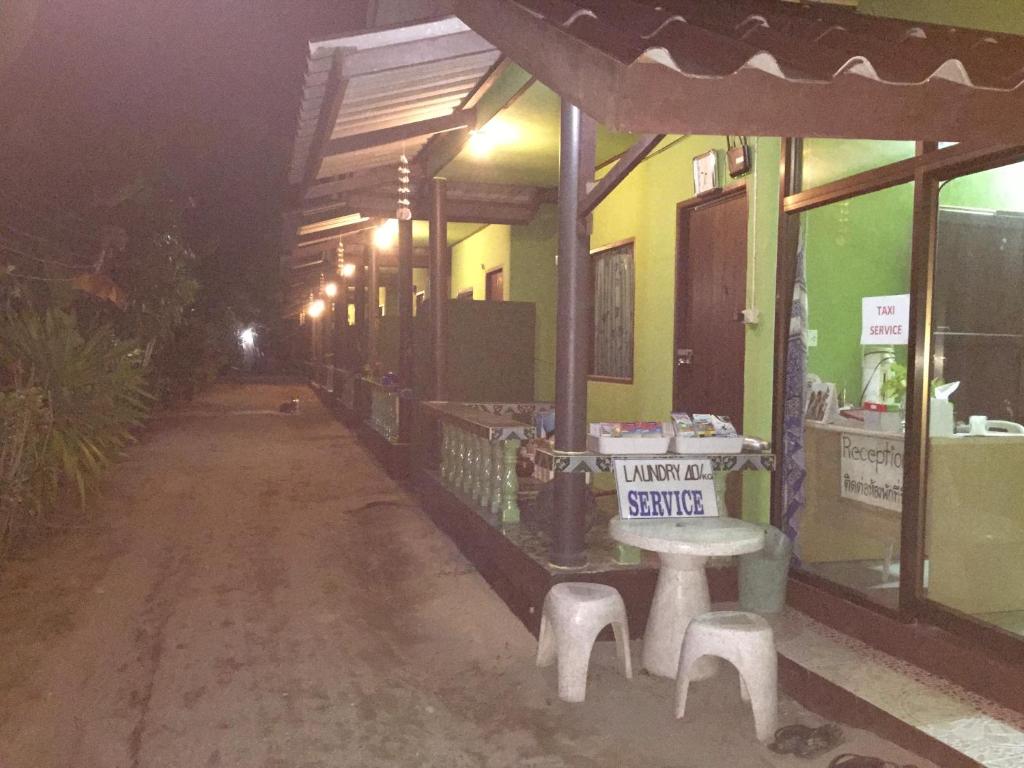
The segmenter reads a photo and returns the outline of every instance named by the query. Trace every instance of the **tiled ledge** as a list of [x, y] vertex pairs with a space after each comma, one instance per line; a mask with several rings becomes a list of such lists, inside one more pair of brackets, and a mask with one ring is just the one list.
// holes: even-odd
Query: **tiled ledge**
[[926, 671], [828, 627], [791, 608], [773, 619], [778, 653], [785, 659], [849, 693], [966, 758], [961, 764], [976, 764], [992, 768], [1019, 768], [1024, 765], [1024, 716]]

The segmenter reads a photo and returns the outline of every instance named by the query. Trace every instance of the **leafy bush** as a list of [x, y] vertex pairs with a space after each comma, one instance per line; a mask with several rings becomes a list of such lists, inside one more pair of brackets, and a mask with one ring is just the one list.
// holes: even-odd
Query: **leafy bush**
[[6, 550], [15, 526], [22, 522], [25, 513], [35, 511], [36, 507], [29, 489], [39, 456], [41, 444], [50, 427], [49, 413], [45, 407], [42, 392], [37, 387], [0, 393], [0, 553]]
[[87, 333], [80, 332], [74, 315], [51, 309], [42, 315], [27, 311], [12, 315], [0, 326], [0, 358], [15, 392], [31, 388], [38, 389], [46, 416], [45, 428], [40, 435], [27, 482], [32, 506], [37, 512], [55, 503], [65, 486], [76, 488], [83, 504], [89, 489], [126, 444], [132, 440], [132, 429], [140, 425], [152, 399], [145, 389], [144, 362], [135, 346], [118, 341], [109, 325]]

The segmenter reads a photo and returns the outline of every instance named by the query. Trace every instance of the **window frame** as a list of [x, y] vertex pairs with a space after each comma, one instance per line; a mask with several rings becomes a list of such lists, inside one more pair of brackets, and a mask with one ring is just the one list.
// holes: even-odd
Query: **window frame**
[[[590, 282], [592, 305], [589, 318], [590, 326], [589, 332], [590, 344], [588, 367], [588, 381], [613, 384], [633, 385], [635, 376], [636, 336], [636, 269], [635, 236], [594, 247], [590, 251]], [[596, 359], [597, 333], [594, 314], [596, 293], [596, 271], [595, 266], [598, 258], [603, 254], [629, 246], [631, 270], [631, 309], [629, 323], [631, 335], [629, 377], [619, 377], [593, 373]]]
[[[779, 193], [779, 217], [776, 286], [792, 286], [798, 245], [799, 213], [906, 183], [914, 182], [911, 259], [911, 311], [905, 415], [906, 419], [899, 606], [896, 612], [871, 601], [853, 589], [794, 568], [791, 579], [815, 585], [864, 609], [905, 622], [923, 621], [979, 645], [1000, 660], [1017, 663], [1024, 645], [1024, 639], [928, 599], [923, 589], [923, 569], [927, 484], [928, 414], [930, 398], [936, 238], [940, 184], [951, 179], [1024, 161], [1024, 144], [957, 144], [939, 149], [935, 142], [918, 142], [916, 156], [807, 189], [802, 188], [802, 139], [788, 138], [783, 140]], [[792, 306], [792, 290], [776, 290], [776, 301], [772, 444], [782, 446], [789, 323]], [[783, 507], [781, 473], [772, 473], [771, 523], [780, 527]]]

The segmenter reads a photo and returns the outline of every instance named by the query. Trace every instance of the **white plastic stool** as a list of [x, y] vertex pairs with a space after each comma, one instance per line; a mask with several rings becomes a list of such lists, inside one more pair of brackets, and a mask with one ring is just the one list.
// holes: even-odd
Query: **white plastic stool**
[[771, 627], [763, 617], [752, 613], [731, 611], [705, 613], [694, 618], [687, 628], [681, 651], [677, 680], [676, 705], [676, 718], [684, 716], [691, 666], [702, 656], [716, 656], [730, 661], [739, 671], [741, 699], [751, 702], [757, 738], [764, 743], [772, 739], [777, 723], [777, 660]]
[[581, 702], [585, 700], [587, 674], [593, 644], [602, 629], [611, 623], [615, 639], [618, 657], [623, 661], [625, 677], [632, 679], [632, 675], [627, 618], [624, 603], [617, 590], [607, 585], [581, 582], [565, 582], [557, 584], [550, 589], [544, 601], [538, 643], [537, 666], [547, 666], [554, 662], [557, 656], [559, 698], [567, 702]]

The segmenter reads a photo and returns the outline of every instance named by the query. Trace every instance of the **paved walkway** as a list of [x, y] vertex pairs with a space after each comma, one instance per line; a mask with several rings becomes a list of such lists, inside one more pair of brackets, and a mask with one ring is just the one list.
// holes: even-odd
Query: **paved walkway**
[[[281, 768], [409, 766], [522, 766], [533, 768], [650, 766], [708, 768], [827, 765], [828, 758], [805, 762], [773, 755], [753, 740], [751, 717], [739, 700], [734, 672], [691, 689], [691, 716], [682, 724], [671, 718], [672, 682], [643, 676], [628, 684], [617, 674], [611, 644], [598, 644], [586, 704], [565, 706], [555, 696], [554, 672], [533, 667], [534, 640], [415, 504], [382, 473], [353, 438], [301, 387], [225, 386], [186, 408], [161, 418], [114, 472], [84, 525], [32, 548], [5, 567], [0, 585], [0, 765], [4, 768]], [[925, 766], [868, 735], [851, 732], [847, 747]], [[782, 722], [815, 720], [790, 701], [783, 701]], [[279, 415], [276, 406], [294, 393], [303, 399], [298, 416]]]

